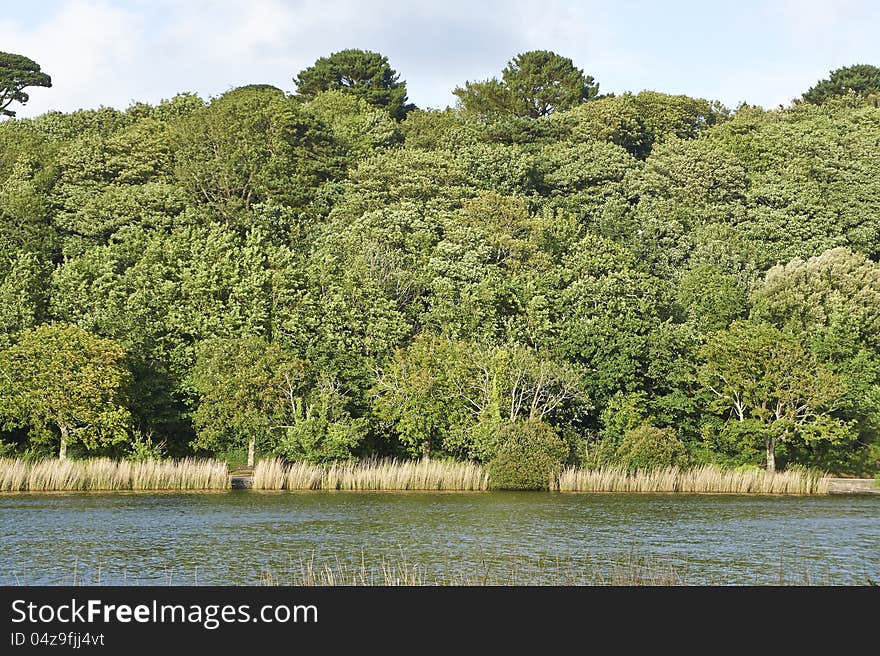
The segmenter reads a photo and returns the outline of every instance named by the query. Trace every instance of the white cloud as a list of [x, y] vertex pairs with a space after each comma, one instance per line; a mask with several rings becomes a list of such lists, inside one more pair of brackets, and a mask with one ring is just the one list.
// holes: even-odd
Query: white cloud
[[125, 106], [137, 91], [136, 71], [132, 65], [144, 42], [143, 23], [136, 14], [99, 0], [91, 1], [72, 0], [65, 3], [57, 13], [30, 31], [10, 21], [0, 22], [0, 41], [6, 50], [23, 54], [38, 62], [44, 71], [51, 75], [53, 83], [52, 89], [33, 88], [28, 90], [31, 96], [29, 104], [18, 112], [20, 116], [33, 115], [54, 109], [70, 111], [83, 107], [93, 107], [98, 105]]
[[743, 0], [743, 7], [708, 7], [702, 2], [677, 2], [659, 7], [642, 3], [565, 0], [524, 1], [422, 0], [407, 3], [399, 0], [187, 0], [61, 0], [39, 14], [34, 8], [30, 21], [0, 18], [1, 49], [28, 55], [53, 77], [53, 89], [33, 89], [31, 102], [18, 113], [28, 117], [54, 108], [66, 111], [103, 104], [123, 108], [135, 100], [155, 102], [186, 90], [210, 97], [242, 84], [269, 83], [292, 92], [294, 75], [320, 57], [351, 46], [384, 53], [408, 84], [410, 100], [421, 106], [441, 107], [454, 103], [453, 88], [463, 82], [497, 75], [514, 54], [532, 49], [550, 49], [565, 55], [598, 80], [604, 92], [649, 89], [717, 98], [731, 105], [741, 100], [772, 106], [790, 100], [833, 67], [880, 59], [874, 28], [879, 11], [870, 1], [785, 0], [773, 3]]

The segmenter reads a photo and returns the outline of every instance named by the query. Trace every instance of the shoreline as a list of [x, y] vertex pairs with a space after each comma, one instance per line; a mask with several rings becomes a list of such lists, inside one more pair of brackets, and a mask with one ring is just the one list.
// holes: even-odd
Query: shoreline
[[631, 470], [615, 466], [592, 469], [569, 467], [546, 479], [543, 486], [536, 483], [521, 486], [502, 484], [493, 487], [488, 470], [477, 463], [440, 460], [374, 460], [321, 464], [298, 462], [288, 463], [276, 458], [261, 460], [253, 469], [231, 468], [225, 461], [188, 459], [173, 461], [117, 461], [106, 458], [77, 461], [46, 460], [30, 462], [0, 457], [0, 493], [86, 492], [263, 491], [481, 491], [518, 489], [540, 491], [582, 493], [624, 493], [777, 495], [880, 494], [876, 479], [834, 477], [819, 471], [799, 468], [771, 473], [757, 469], [728, 469], [715, 465], [704, 465], [685, 468], [671, 467]]
[[[129, 495], [150, 494], [215, 494], [246, 491], [262, 494], [267, 493], [285, 494], [292, 493], [379, 493], [482, 494], [494, 492], [519, 492], [515, 490], [478, 490], [394, 489], [369, 490], [309, 489], [280, 489], [274, 490], [253, 488], [253, 476], [230, 476], [230, 487], [209, 489], [103, 489], [81, 490], [76, 489], [62, 490], [30, 490], [0, 491], [0, 495], [20, 495], [121, 494]], [[580, 495], [587, 494], [680, 495], [759, 496], [798, 496], [802, 497], [847, 496], [861, 496], [880, 495], [880, 488], [875, 485], [874, 479], [859, 479], [825, 478], [829, 490], [824, 493], [809, 493], [727, 492], [657, 491], [572, 491], [548, 490], [527, 492]]]

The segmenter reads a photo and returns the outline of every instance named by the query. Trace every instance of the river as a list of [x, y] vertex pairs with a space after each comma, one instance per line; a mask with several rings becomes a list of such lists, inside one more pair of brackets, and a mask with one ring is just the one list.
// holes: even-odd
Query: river
[[767, 496], [516, 493], [435, 493], [279, 492], [230, 491], [217, 493], [72, 493], [0, 495], [0, 584], [195, 584], [254, 585], [265, 581], [300, 584], [306, 568], [351, 572], [415, 568], [422, 582], [511, 583], [610, 582], [578, 574], [583, 570], [610, 572], [622, 562], [647, 562], [646, 571], [668, 568], [690, 584], [822, 583], [857, 584], [880, 582], [880, 496], [771, 497]]

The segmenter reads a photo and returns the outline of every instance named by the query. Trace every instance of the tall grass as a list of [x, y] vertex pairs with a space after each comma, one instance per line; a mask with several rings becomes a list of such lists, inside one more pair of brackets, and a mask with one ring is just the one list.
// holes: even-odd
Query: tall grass
[[633, 553], [615, 555], [605, 561], [570, 555], [543, 558], [536, 561], [515, 558], [508, 561], [447, 565], [429, 567], [409, 560], [404, 552], [397, 556], [367, 557], [363, 550], [359, 557], [348, 558], [332, 555], [319, 560], [314, 552], [296, 559], [291, 558], [286, 572], [263, 567], [259, 574], [259, 584], [265, 586], [481, 586], [544, 585], [556, 586], [637, 585], [660, 586], [688, 585], [688, 568]]
[[[489, 476], [478, 464], [428, 460], [412, 461], [387, 460], [323, 465], [303, 463], [284, 464], [279, 459], [267, 459], [256, 464], [253, 487], [261, 490], [489, 490]], [[630, 472], [623, 468], [610, 467], [591, 470], [568, 468], [549, 485], [551, 490], [565, 492], [665, 492], [759, 494], [824, 494], [828, 492], [828, 482], [818, 473], [800, 469], [771, 473], [760, 470], [726, 470], [714, 465], [689, 469], [667, 468]]]
[[225, 489], [229, 487], [226, 463], [214, 460], [185, 459], [173, 461], [169, 460], [117, 461], [106, 458], [99, 458], [84, 460], [47, 460], [31, 462], [8, 458], [0, 458], [0, 492], [37, 491], [103, 491], [126, 490], [208, 490]]
[[[254, 472], [254, 489], [265, 490], [489, 490], [489, 476], [478, 464], [428, 460], [412, 461], [387, 460], [323, 465], [303, 463], [285, 464], [276, 459], [259, 461]], [[758, 494], [824, 494], [828, 492], [828, 483], [819, 473], [798, 469], [770, 474], [762, 470], [726, 470], [714, 465], [689, 469], [667, 468], [629, 472], [622, 468], [611, 467], [592, 470], [568, 468], [550, 486], [550, 490], [568, 492], [668, 492]]]
[[479, 465], [467, 462], [439, 461], [425, 459], [417, 461], [371, 460], [355, 463], [336, 463], [328, 465], [317, 465], [305, 463], [294, 463], [287, 466], [275, 458], [258, 462], [254, 472], [253, 488], [260, 490], [453, 490], [468, 491], [488, 489], [488, 477]]
[[828, 493], [828, 483], [820, 473], [799, 469], [771, 473], [761, 470], [729, 470], [710, 465], [689, 469], [667, 468], [629, 472], [621, 468], [611, 467], [592, 470], [569, 468], [562, 472], [552, 489], [565, 492], [675, 492], [698, 493], [767, 494], [792, 494], [799, 495]]

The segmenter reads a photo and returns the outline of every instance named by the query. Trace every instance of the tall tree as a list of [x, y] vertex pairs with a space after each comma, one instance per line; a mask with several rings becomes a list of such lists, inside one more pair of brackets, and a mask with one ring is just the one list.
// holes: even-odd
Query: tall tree
[[127, 408], [127, 394], [132, 380], [125, 363], [125, 350], [114, 341], [100, 338], [75, 326], [63, 324], [45, 324], [35, 329], [23, 332], [18, 342], [0, 353], [0, 420], [9, 427], [20, 426], [29, 428], [31, 442], [59, 442], [59, 459], [66, 459], [68, 446], [78, 442], [88, 449], [115, 444], [127, 440], [132, 419]]
[[247, 446], [247, 466], [253, 467], [257, 437], [267, 441], [274, 425], [286, 423], [283, 418], [289, 406], [295, 406], [305, 385], [305, 363], [284, 353], [280, 348], [259, 338], [205, 340], [200, 344], [191, 382], [200, 399], [193, 415], [197, 436], [196, 446], [221, 450]]
[[407, 104], [407, 93], [405, 81], [401, 81], [397, 72], [391, 68], [387, 58], [379, 53], [354, 49], [346, 49], [318, 59], [313, 65], [300, 72], [294, 80], [297, 86], [297, 95], [304, 100], [314, 99], [319, 93], [330, 90], [338, 90], [358, 96], [371, 105], [384, 108], [395, 119], [402, 120], [414, 106]]
[[14, 117], [16, 113], [8, 108], [13, 101], [24, 105], [29, 99], [29, 95], [23, 91], [28, 87], [51, 87], [51, 80], [50, 76], [42, 72], [39, 64], [24, 56], [0, 51], [0, 116]]
[[830, 72], [830, 78], [821, 80], [813, 87], [803, 94], [803, 100], [815, 104], [819, 104], [835, 96], [843, 96], [851, 93], [861, 96], [867, 96], [873, 94], [880, 93], [880, 68], [865, 64], [859, 64], [847, 67], [843, 67]]
[[700, 382], [712, 400], [710, 408], [734, 421], [754, 426], [764, 443], [768, 472], [776, 471], [776, 445], [799, 438], [807, 441], [840, 440], [846, 428], [833, 414], [847, 393], [843, 381], [806, 351], [798, 340], [768, 324], [744, 321], [737, 321], [727, 330], [713, 334], [703, 349], [704, 364], [699, 371]]
[[341, 172], [342, 161], [330, 130], [291, 99], [278, 90], [265, 85], [233, 89], [203, 108], [195, 111], [175, 125], [177, 179], [194, 203], [212, 208], [230, 225], [240, 224], [244, 213], [258, 203], [274, 201], [298, 208], [308, 204], [320, 184]]
[[568, 109], [593, 98], [598, 94], [599, 86], [593, 78], [574, 66], [572, 60], [550, 51], [538, 50], [518, 54], [503, 68], [501, 81], [494, 79], [482, 82], [466, 83], [465, 87], [453, 90], [466, 112], [487, 118], [506, 115], [535, 118], [549, 115], [556, 111]]

